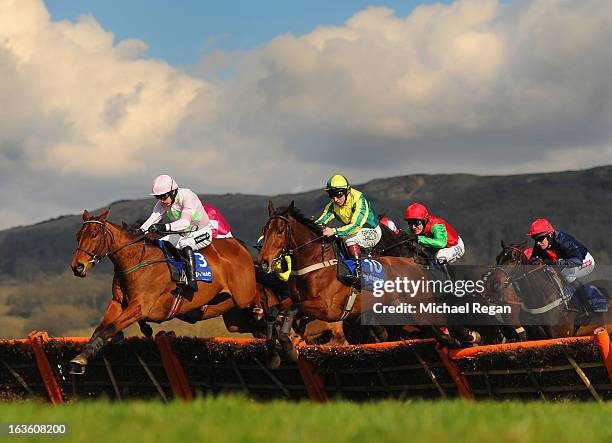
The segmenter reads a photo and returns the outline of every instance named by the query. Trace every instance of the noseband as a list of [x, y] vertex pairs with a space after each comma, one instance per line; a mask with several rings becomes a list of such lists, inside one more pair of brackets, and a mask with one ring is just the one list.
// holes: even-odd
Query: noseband
[[106, 253], [102, 255], [98, 255], [98, 253], [88, 251], [80, 247], [80, 240], [79, 245], [75, 250], [83, 252], [88, 255], [91, 259], [88, 263], [96, 264], [102, 259], [109, 254], [109, 249], [108, 240], [106, 235], [107, 231], [106, 223], [98, 220], [86, 220], [82, 225], [91, 224], [98, 224], [102, 226], [102, 235], [104, 240], [101, 253], [106, 249]]

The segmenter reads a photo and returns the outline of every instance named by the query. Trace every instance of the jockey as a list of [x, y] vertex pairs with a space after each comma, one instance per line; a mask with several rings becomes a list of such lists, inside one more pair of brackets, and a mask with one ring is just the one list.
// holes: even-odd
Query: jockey
[[413, 234], [417, 236], [417, 240], [418, 244], [435, 251], [435, 256], [438, 261], [448, 263], [454, 262], [464, 254], [465, 250], [464, 243], [455, 230], [444, 220], [430, 215], [427, 209], [423, 204], [415, 203], [407, 207], [405, 213], [405, 220], [407, 220]]
[[[171, 233], [162, 238], [170, 242], [181, 251], [186, 263], [187, 287], [195, 292], [198, 290], [195, 274], [195, 263], [194, 250], [199, 250], [209, 245], [212, 241], [212, 227], [208, 216], [198, 196], [191, 189], [180, 188], [174, 179], [167, 175], [160, 175], [154, 179], [151, 194], [158, 200], [149, 218], [144, 222], [140, 228], [143, 232], [160, 233]], [[171, 222], [167, 224], [159, 223], [165, 214]]]
[[[330, 198], [330, 202], [326, 206], [322, 214], [315, 222], [323, 227], [323, 235], [327, 237], [337, 235], [345, 241], [349, 254], [356, 262], [357, 279], [360, 279], [360, 261], [361, 247], [372, 248], [381, 240], [382, 232], [376, 215], [371, 205], [364, 195], [356, 189], [350, 187], [348, 180], [343, 175], [334, 175], [327, 181], [325, 189]], [[345, 225], [335, 228], [330, 228], [325, 225], [336, 217]]]
[[215, 207], [204, 202], [203, 206], [205, 211], [209, 217], [212, 229], [212, 234], [213, 238], [233, 238], [229, 224], [219, 210]]
[[553, 263], [560, 267], [560, 273], [565, 280], [569, 283], [573, 283], [576, 279], [587, 276], [593, 271], [595, 264], [595, 260], [588, 251], [586, 247], [569, 234], [554, 229], [553, 225], [546, 219], [537, 219], [531, 225], [528, 235], [532, 237], [535, 243], [531, 252], [530, 261], [536, 264], [538, 260], [547, 263]]

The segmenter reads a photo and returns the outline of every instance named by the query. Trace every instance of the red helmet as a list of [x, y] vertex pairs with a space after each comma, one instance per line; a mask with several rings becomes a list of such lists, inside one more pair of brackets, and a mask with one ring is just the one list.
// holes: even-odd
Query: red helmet
[[406, 208], [405, 215], [405, 220], [413, 219], [424, 220], [428, 218], [429, 214], [427, 208], [423, 205], [418, 203], [414, 203]]
[[531, 225], [528, 235], [532, 236], [545, 233], [550, 234], [554, 233], [554, 228], [552, 224], [548, 220], [544, 219], [536, 219]]

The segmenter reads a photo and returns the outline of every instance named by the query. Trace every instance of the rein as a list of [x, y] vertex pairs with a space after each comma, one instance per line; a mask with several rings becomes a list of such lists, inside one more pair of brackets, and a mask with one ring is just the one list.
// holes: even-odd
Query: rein
[[[82, 224], [98, 224], [102, 226], [102, 234], [104, 242], [102, 248], [102, 252], [105, 248], [107, 252], [102, 255], [88, 251], [78, 246], [75, 250], [81, 251], [88, 255], [91, 259], [88, 263], [96, 264], [106, 257], [109, 257], [114, 254], [127, 247], [140, 242], [146, 238], [146, 234], [143, 234], [113, 249], [110, 249], [110, 242], [108, 241], [107, 234], [114, 240], [114, 236], [108, 229], [106, 223], [98, 220], [87, 220]], [[125, 270], [117, 270], [117, 274], [124, 276], [132, 272], [155, 263], [166, 262], [166, 259], [159, 259], [144, 261], [143, 263], [142, 259], [144, 255], [144, 248], [145, 244], [143, 242], [143, 253], [139, 263]]]
[[[537, 266], [537, 267], [517, 277], [513, 276], [514, 272], [508, 273], [499, 263], [512, 251], [523, 253], [521, 249], [510, 245], [505, 247], [505, 251], [498, 261], [498, 265], [495, 269], [499, 269], [507, 276], [506, 285], [515, 285], [516, 282], [526, 278], [535, 273], [545, 269], [547, 265], [541, 264]], [[535, 315], [543, 314], [556, 308], [566, 302], [568, 298], [565, 294], [565, 292], [557, 281], [553, 280], [561, 295], [560, 297], [545, 305], [537, 308], [527, 308], [523, 302], [521, 302], [521, 309], [530, 314]], [[510, 256], [510, 258], [515, 265], [515, 270], [517, 270], [521, 263], [520, 261]], [[520, 295], [520, 291], [515, 287], [515, 288]]]
[[[293, 248], [292, 250], [290, 247], [291, 237], [291, 226], [289, 218], [281, 215], [275, 215], [270, 217], [268, 223], [274, 219], [279, 219], [285, 222], [286, 226], [285, 237], [285, 246], [282, 248], [278, 257], [274, 258], [270, 264], [269, 272], [272, 272], [272, 270], [277, 263], [280, 263], [285, 256], [292, 256], [299, 250], [306, 246], [324, 238], [323, 235], [317, 237]], [[334, 259], [320, 262], [295, 271], [291, 271], [291, 275], [304, 275], [317, 270], [337, 264], [337, 260]], [[322, 249], [325, 247], [322, 244]], [[321, 255], [324, 255], [323, 250]]]

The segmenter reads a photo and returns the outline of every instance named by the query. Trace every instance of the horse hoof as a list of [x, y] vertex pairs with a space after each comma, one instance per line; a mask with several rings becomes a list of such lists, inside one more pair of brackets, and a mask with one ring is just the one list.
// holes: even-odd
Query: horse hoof
[[84, 375], [86, 370], [86, 366], [78, 363], [71, 362], [70, 369], [70, 374], [73, 375]]
[[140, 331], [145, 337], [150, 338], [153, 336], [153, 331], [152, 327], [145, 322], [139, 322]]
[[266, 363], [267, 368], [272, 369], [277, 369], [279, 368], [281, 364], [281, 360], [280, 356], [276, 351], [275, 353], [267, 358]]
[[283, 353], [286, 359], [291, 362], [293, 363], [297, 362], [297, 361], [299, 357], [299, 352], [297, 348], [295, 347], [291, 341], [287, 341], [289, 342], [282, 342], [282, 347]]
[[470, 336], [471, 334], [472, 340], [468, 343], [471, 344], [476, 344], [480, 343], [482, 339], [480, 334], [476, 331], [470, 331]]
[[[79, 354], [74, 358], [70, 361], [71, 367], [71, 373], [74, 374], [78, 374], [76, 375], [83, 374], [85, 371], [85, 367], [87, 366], [88, 362], [87, 358], [81, 354]], [[82, 368], [79, 372], [78, 367]], [[72, 371], [77, 371], [75, 372]]]
[[297, 362], [299, 358], [299, 352], [297, 348], [293, 347], [290, 350], [286, 351], [286, 356], [288, 360], [289, 361], [293, 363]]
[[112, 344], [118, 344], [124, 341], [125, 338], [124, 335], [123, 331], [121, 331], [116, 334], [113, 337], [111, 341]]
[[370, 332], [375, 342], [384, 342], [388, 340], [388, 333], [385, 327], [384, 326], [380, 326], [376, 325], [378, 326], [371, 326]]

